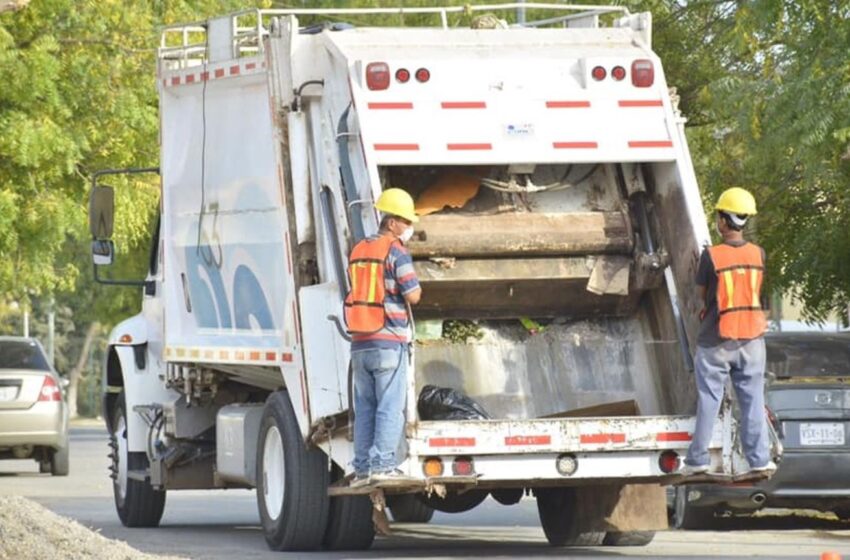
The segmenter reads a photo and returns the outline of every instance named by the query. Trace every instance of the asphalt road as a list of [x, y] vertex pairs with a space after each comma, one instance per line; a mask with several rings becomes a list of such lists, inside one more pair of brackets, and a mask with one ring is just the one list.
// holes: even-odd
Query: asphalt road
[[378, 539], [370, 553], [320, 554], [285, 554], [269, 551], [260, 532], [254, 494], [248, 491], [191, 491], [170, 493], [161, 526], [156, 529], [127, 529], [121, 525], [114, 511], [111, 483], [107, 475], [106, 432], [98, 426], [72, 429], [71, 475], [65, 479], [38, 474], [36, 462], [26, 461], [0, 461], [0, 495], [23, 495], [34, 499], [57, 513], [70, 517], [110, 538], [120, 539], [145, 552], [174, 554], [204, 560], [304, 558], [310, 556], [318, 558], [434, 558], [503, 557], [616, 558], [631, 556], [672, 559], [685, 558], [749, 558], [754, 557], [818, 559], [823, 551], [837, 551], [850, 560], [850, 525], [824, 519], [777, 517], [754, 520], [733, 520], [726, 523], [730, 530], [717, 532], [693, 532], [671, 531], [659, 533], [651, 546], [636, 548], [553, 549], [548, 546], [539, 526], [534, 500], [527, 500], [508, 508], [490, 500], [473, 511], [462, 514], [437, 514], [428, 525], [397, 524], [392, 537]]

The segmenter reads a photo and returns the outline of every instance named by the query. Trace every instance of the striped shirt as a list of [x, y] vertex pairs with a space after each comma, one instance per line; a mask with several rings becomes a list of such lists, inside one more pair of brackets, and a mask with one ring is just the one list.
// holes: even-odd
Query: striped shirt
[[385, 295], [384, 299], [385, 321], [384, 327], [376, 333], [365, 335], [356, 335], [352, 337], [351, 351], [384, 348], [394, 349], [403, 344], [411, 341], [410, 324], [404, 296], [420, 288], [419, 282], [414, 270], [412, 256], [400, 243], [393, 243], [385, 262], [384, 275]]

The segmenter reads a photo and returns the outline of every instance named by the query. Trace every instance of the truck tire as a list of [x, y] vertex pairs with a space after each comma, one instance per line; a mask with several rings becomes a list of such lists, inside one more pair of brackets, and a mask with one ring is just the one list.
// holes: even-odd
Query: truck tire
[[51, 450], [50, 455], [50, 473], [54, 476], [67, 476], [69, 473], [69, 442], [66, 440], [64, 447], [56, 450]]
[[688, 489], [688, 485], [680, 485], [675, 488], [674, 508], [673, 517], [673, 526], [678, 529], [711, 529], [716, 523], [713, 508], [696, 506], [688, 503], [687, 499]]
[[578, 523], [579, 517], [577, 493], [575, 488], [547, 488], [536, 491], [536, 495], [538, 511], [542, 527], [550, 546], [600, 546], [605, 538], [605, 532], [580, 532]]
[[606, 533], [602, 544], [606, 546], [645, 546], [652, 542], [655, 535], [655, 531], [627, 531], [625, 532], [608, 532]]
[[[339, 496], [330, 498], [329, 515], [323, 541], [324, 548], [330, 550], [366, 550], [372, 545], [375, 535], [375, 528], [372, 518], [372, 504], [369, 496]], [[338, 467], [334, 466], [333, 471], [334, 481], [341, 479], [344, 474]]]
[[468, 511], [476, 507], [484, 501], [489, 494], [487, 490], [471, 490], [460, 493], [449, 490], [444, 498], [442, 498], [433, 493], [431, 496], [419, 495], [418, 499], [424, 504], [432, 509], [446, 513], [460, 513]]
[[302, 437], [287, 391], [282, 390], [271, 394], [266, 402], [260, 426], [257, 448], [257, 494], [258, 509], [265, 538], [271, 549], [283, 551], [300, 551], [317, 550], [322, 547], [328, 522], [330, 501], [328, 497], [329, 476], [326, 455], [319, 449], [307, 446]]
[[125, 396], [122, 391], [117, 401], [111, 426], [115, 429], [110, 434], [110, 440], [114, 499], [118, 516], [125, 527], [158, 527], [164, 510], [166, 495], [166, 491], [154, 489], [147, 478], [143, 481], [129, 478], [128, 471], [145, 471], [149, 465], [146, 453], [129, 452], [127, 437], [127, 428]]
[[406, 494], [402, 495], [387, 496], [387, 504], [394, 521], [405, 523], [427, 523], [432, 519], [435, 510], [424, 503], [415, 494]]

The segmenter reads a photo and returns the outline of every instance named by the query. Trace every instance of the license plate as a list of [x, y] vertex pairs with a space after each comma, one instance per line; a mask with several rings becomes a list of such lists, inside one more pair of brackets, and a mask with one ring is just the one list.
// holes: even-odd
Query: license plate
[[845, 441], [845, 428], [843, 423], [800, 423], [800, 443], [803, 445], [817, 446], [834, 445], [844, 445]]
[[0, 401], [10, 401], [14, 400], [17, 396], [18, 388], [14, 386], [0, 386]]

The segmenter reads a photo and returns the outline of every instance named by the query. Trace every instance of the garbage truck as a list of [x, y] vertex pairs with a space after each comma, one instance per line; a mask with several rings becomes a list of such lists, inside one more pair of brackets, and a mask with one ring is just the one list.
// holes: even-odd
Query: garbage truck
[[[169, 490], [255, 488], [262, 530], [270, 547], [277, 550], [362, 549], [370, 547], [384, 506], [397, 520], [426, 521], [434, 511], [470, 511], [489, 497], [507, 506], [535, 498], [545, 536], [553, 546], [646, 544], [666, 523], [664, 485], [674, 483], [694, 427], [695, 393], [690, 359], [701, 305], [692, 286], [698, 254], [710, 237], [677, 103], [651, 44], [651, 15], [616, 7], [524, 3], [466, 7], [250, 10], [164, 29], [157, 57], [161, 159], [155, 168], [105, 170], [94, 175], [89, 208], [95, 276], [101, 282], [140, 289], [142, 312], [118, 324], [110, 334], [103, 378], [103, 410], [110, 436], [110, 466], [117, 514], [126, 526], [158, 526]], [[356, 242], [377, 232], [380, 218], [372, 204], [385, 188], [405, 188], [417, 202], [417, 232], [407, 244], [423, 291], [416, 309], [401, 455], [404, 480], [352, 488], [352, 372], [342, 303], [349, 289], [346, 256]], [[161, 196], [146, 277], [129, 279], [104, 269], [115, 261], [114, 221], [116, 196], [110, 178], [139, 172], [158, 177]], [[717, 420], [710, 451], [713, 475], [730, 481], [749, 469], [740, 452], [733, 415], [726, 409]], [[417, 399], [428, 385], [473, 401], [487, 416], [451, 418], [423, 414]], [[434, 18], [430, 26], [368, 26], [372, 18], [389, 14]], [[520, 7], [543, 19], [511, 26], [501, 17]]]

